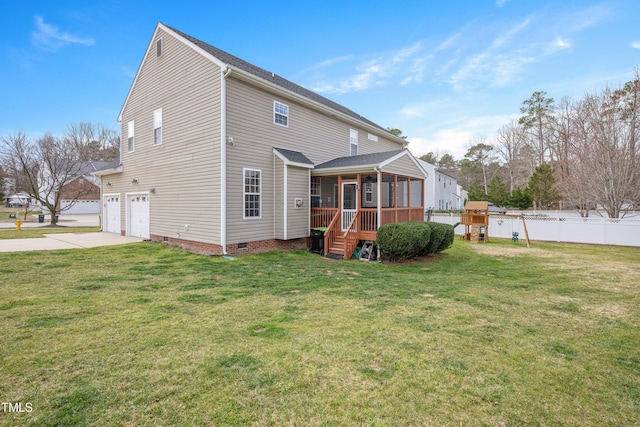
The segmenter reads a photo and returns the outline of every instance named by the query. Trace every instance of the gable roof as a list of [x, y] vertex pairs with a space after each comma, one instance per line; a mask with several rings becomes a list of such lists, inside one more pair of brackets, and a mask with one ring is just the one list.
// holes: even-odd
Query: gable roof
[[[279, 88], [289, 93], [315, 104], [336, 112], [367, 127], [371, 128], [393, 141], [405, 145], [407, 141], [391, 133], [386, 129], [353, 111], [331, 100], [273, 73], [252, 64], [174, 28], [158, 22], [152, 40], [154, 39], [159, 29], [166, 31], [212, 60], [223, 69], [239, 71], [253, 77], [270, 86]], [[122, 114], [138, 76], [137, 73], [119, 116], [120, 122]], [[145, 55], [145, 59], [152, 46], [150, 44]]]
[[342, 157], [333, 159], [315, 166], [315, 169], [323, 169], [346, 168], [360, 166], [378, 166], [382, 163], [402, 153], [407, 150], [396, 150], [394, 151], [376, 153]]
[[286, 164], [291, 165], [312, 168], [314, 167], [313, 162], [306, 157], [303, 153], [296, 151], [279, 148], [274, 147], [273, 150], [276, 155], [283, 160]]
[[336, 173], [343, 173], [354, 172], [379, 168], [381, 169], [401, 158], [407, 156], [414, 164], [419, 171], [427, 178], [428, 173], [411, 153], [406, 149], [391, 151], [374, 153], [352, 156], [341, 157], [316, 165], [313, 169], [326, 173], [330, 171]]
[[235, 67], [290, 91], [347, 115], [355, 119], [366, 123], [392, 135], [386, 129], [343, 106], [320, 95], [273, 73], [256, 66], [211, 45], [169, 26], [163, 24], [161, 25], [188, 40], [205, 51], [218, 59], [225, 64]]

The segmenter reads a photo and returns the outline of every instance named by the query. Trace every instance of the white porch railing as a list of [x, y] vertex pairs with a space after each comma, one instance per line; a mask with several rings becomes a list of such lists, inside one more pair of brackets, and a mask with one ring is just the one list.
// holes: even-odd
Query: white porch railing
[[[525, 215], [527, 229], [531, 240], [575, 243], [598, 244], [640, 247], [640, 219], [617, 219], [595, 218], [557, 217], [534, 215], [536, 216]], [[512, 238], [512, 233], [517, 232], [520, 239], [524, 240], [524, 230], [521, 217], [512, 216], [499, 216], [491, 215], [489, 223], [489, 237], [502, 238]], [[460, 214], [433, 213], [432, 221], [454, 225], [460, 221]], [[456, 234], [462, 234], [464, 230], [463, 225], [455, 228]]]

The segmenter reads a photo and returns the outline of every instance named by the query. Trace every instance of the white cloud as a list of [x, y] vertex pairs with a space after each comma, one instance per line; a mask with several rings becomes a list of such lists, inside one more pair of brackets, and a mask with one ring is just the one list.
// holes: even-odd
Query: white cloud
[[496, 6], [501, 7], [502, 7], [511, 1], [509, 0], [496, 0]]
[[77, 37], [65, 32], [61, 32], [58, 28], [52, 25], [45, 23], [43, 18], [37, 15], [34, 19], [36, 30], [32, 32], [32, 40], [35, 45], [42, 49], [50, 51], [56, 51], [62, 47], [71, 44], [80, 44], [88, 46], [91, 46], [95, 44], [94, 39], [89, 37]]
[[512, 120], [516, 116], [508, 115], [495, 115], [489, 116], [466, 117], [458, 120], [441, 123], [439, 127], [414, 132], [409, 126], [406, 133], [410, 135], [416, 135], [415, 137], [409, 136], [410, 143], [409, 148], [414, 155], [420, 156], [429, 152], [447, 152], [452, 154], [455, 159], [459, 160], [463, 158], [472, 142], [476, 137], [487, 137], [488, 143], [493, 143], [492, 139], [495, 135], [496, 131], [505, 124]]
[[136, 73], [136, 71], [127, 66], [120, 66], [120, 69], [124, 76], [131, 77], [131, 78], [135, 77]]
[[572, 43], [570, 40], [564, 39], [560, 37], [557, 37], [554, 41], [550, 43], [550, 46], [552, 50], [558, 50], [567, 49], [571, 47], [572, 47]]
[[[424, 53], [424, 47], [422, 42], [417, 42], [409, 47], [379, 55], [374, 59], [364, 60], [353, 67], [355, 73], [340, 80], [332, 81], [322, 81], [313, 85], [313, 90], [323, 93], [340, 94], [364, 90], [377, 86], [385, 85], [396, 79], [403, 85], [423, 82], [426, 65], [431, 56]], [[354, 59], [351, 55], [321, 62], [321, 65], [326, 66], [334, 65], [336, 63]]]
[[[512, 27], [504, 33], [497, 36], [485, 50], [469, 57], [461, 68], [454, 72], [448, 81], [455, 89], [461, 89], [467, 86], [470, 82], [477, 81], [484, 81], [488, 80], [503, 85], [512, 80], [514, 75], [520, 71], [522, 65], [531, 61], [531, 56], [524, 54], [520, 48], [505, 52], [509, 43], [520, 33], [524, 31], [531, 22], [531, 18], [527, 18]], [[498, 74], [495, 70], [499, 70]], [[509, 75], [507, 71], [511, 72]]]
[[631, 43], [631, 47], [636, 49], [640, 49], [640, 41], [634, 41]]
[[345, 55], [339, 57], [331, 58], [320, 63], [314, 66], [307, 70], [308, 71], [309, 70], [328, 67], [333, 65], [339, 63], [351, 60], [353, 59], [353, 55]]

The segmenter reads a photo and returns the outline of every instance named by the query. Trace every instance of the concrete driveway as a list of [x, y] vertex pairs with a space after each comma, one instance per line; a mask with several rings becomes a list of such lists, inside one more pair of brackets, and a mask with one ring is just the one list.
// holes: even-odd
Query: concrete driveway
[[141, 238], [121, 236], [113, 233], [99, 232], [92, 232], [90, 233], [73, 233], [45, 234], [44, 238], [12, 239], [0, 240], [0, 252], [18, 252], [23, 251], [46, 250], [71, 249], [118, 245], [144, 241]]

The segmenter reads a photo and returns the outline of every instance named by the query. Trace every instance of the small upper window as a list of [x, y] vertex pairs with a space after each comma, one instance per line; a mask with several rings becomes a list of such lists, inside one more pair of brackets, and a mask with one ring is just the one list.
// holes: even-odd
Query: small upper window
[[163, 48], [162, 39], [158, 39], [156, 42], [157, 57], [161, 57], [163, 53]]
[[287, 105], [274, 101], [274, 123], [287, 127], [288, 127], [289, 110]]
[[158, 109], [153, 112], [154, 139], [154, 145], [158, 145], [162, 144], [162, 109]]
[[358, 131], [353, 129], [350, 129], [350, 156], [354, 156], [358, 154]]
[[132, 153], [135, 149], [134, 132], [134, 121], [129, 121], [128, 124], [127, 141], [128, 139], [128, 151]]

